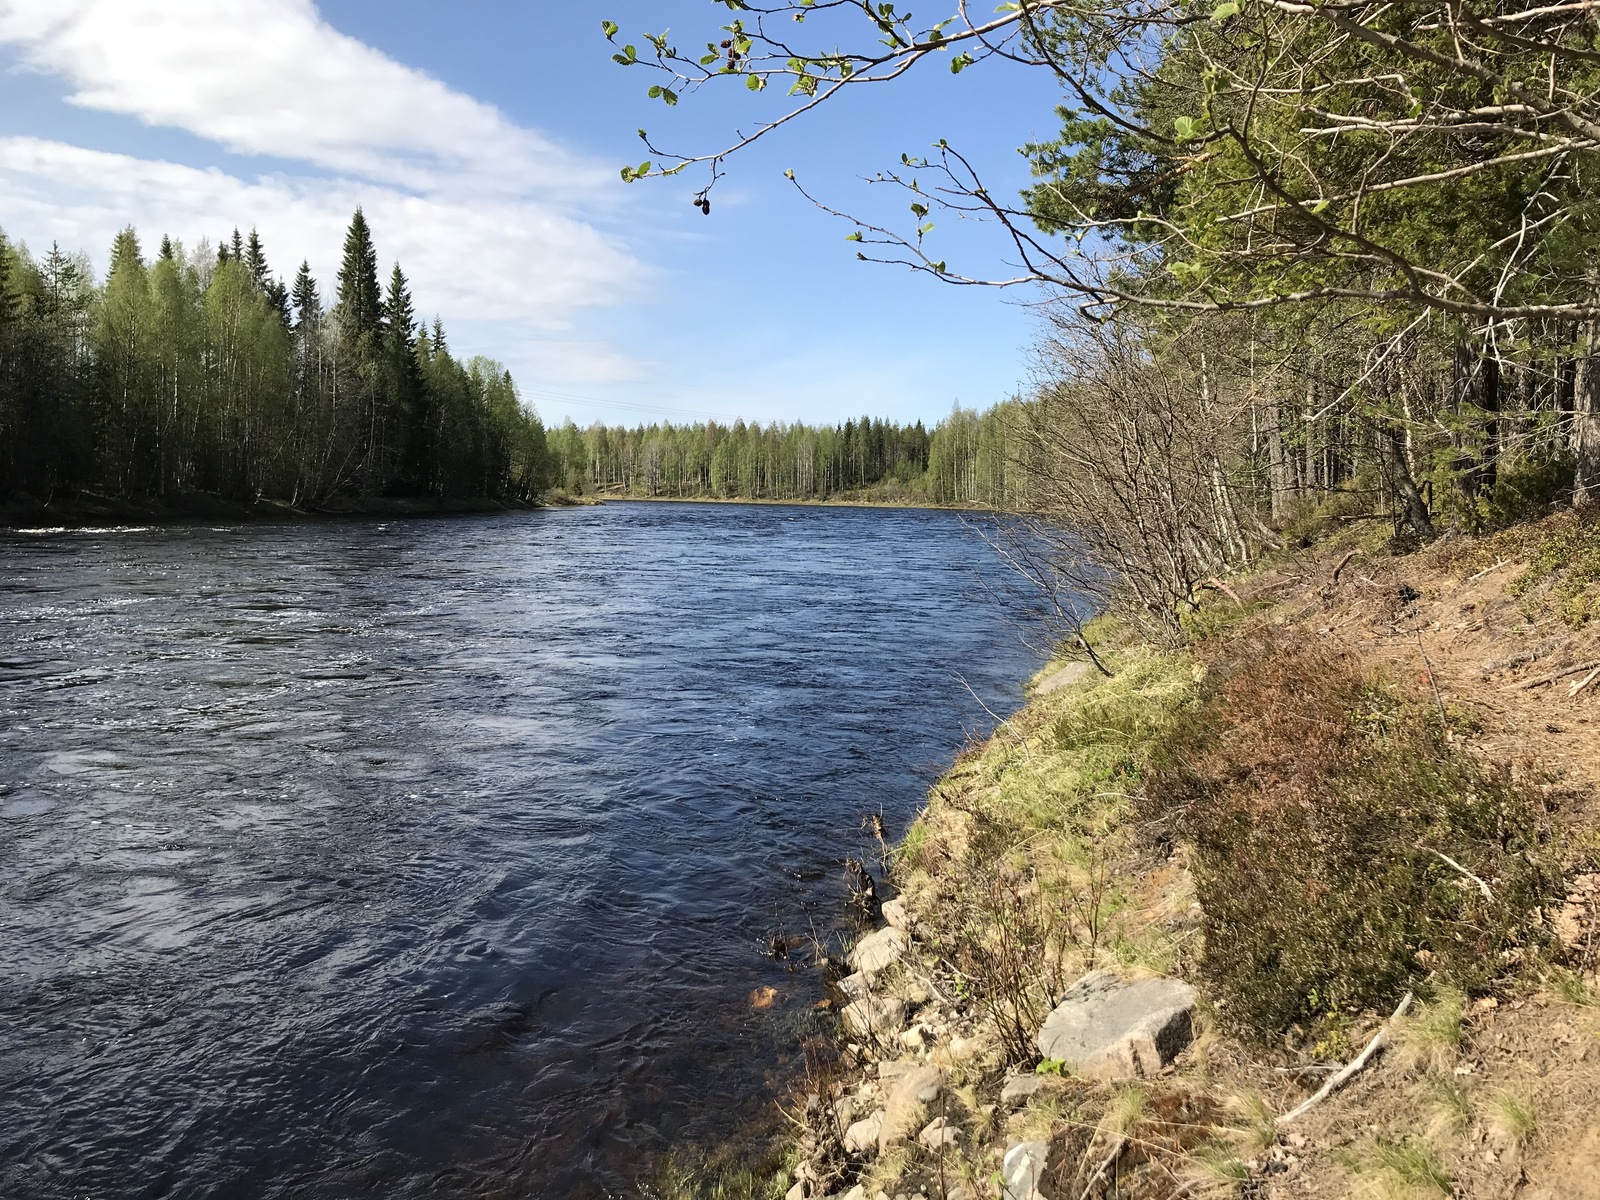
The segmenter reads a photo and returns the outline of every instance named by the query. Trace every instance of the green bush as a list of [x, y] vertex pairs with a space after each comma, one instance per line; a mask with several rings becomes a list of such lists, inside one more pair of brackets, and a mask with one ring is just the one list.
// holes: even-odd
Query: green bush
[[1293, 1026], [1326, 1033], [1355, 1011], [1391, 1005], [1406, 988], [1445, 984], [1471, 991], [1484, 988], [1504, 969], [1506, 952], [1533, 935], [1535, 910], [1551, 893], [1559, 876], [1545, 860], [1536, 806], [1509, 785], [1486, 776], [1474, 760], [1454, 747], [1432, 702], [1408, 701], [1333, 655], [1255, 642], [1233, 646], [1231, 660], [1214, 668], [1203, 707], [1171, 739], [1149, 789], [1152, 805], [1193, 845], [1197, 894], [1204, 912], [1204, 971], [1220, 1001], [1224, 1019], [1239, 1030], [1274, 1039]]

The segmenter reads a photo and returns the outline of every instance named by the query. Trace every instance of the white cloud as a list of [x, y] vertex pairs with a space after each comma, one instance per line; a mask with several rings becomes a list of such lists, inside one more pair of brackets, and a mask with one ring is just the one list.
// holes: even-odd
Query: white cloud
[[0, 0], [0, 42], [14, 45], [27, 67], [66, 79], [75, 104], [193, 133], [233, 152], [305, 161], [332, 170], [426, 190], [441, 185], [522, 192], [595, 187], [611, 173], [570, 154], [537, 132], [517, 126], [495, 109], [332, 28], [308, 0]]
[[384, 266], [396, 258], [404, 264], [421, 304], [465, 319], [514, 321], [548, 330], [564, 330], [574, 309], [612, 303], [628, 293], [639, 266], [593, 228], [534, 201], [415, 194], [347, 180], [277, 176], [246, 182], [224, 172], [83, 149], [62, 143], [29, 138], [0, 138], [0, 189], [13, 231], [30, 230], [73, 248], [86, 248], [101, 265], [114, 232], [131, 223], [149, 240], [166, 232], [189, 241], [225, 233], [240, 223], [259, 227], [276, 271], [291, 276], [301, 257], [309, 257], [326, 286], [331, 286], [349, 216], [359, 203], [366, 210]]
[[26, 69], [66, 80], [70, 103], [192, 133], [232, 153], [285, 160], [279, 171], [245, 179], [237, 168], [151, 160], [32, 137], [0, 138], [0, 210], [9, 233], [35, 244], [87, 250], [102, 269], [112, 236], [131, 223], [149, 244], [166, 232], [189, 243], [225, 235], [236, 226], [260, 228], [274, 270], [288, 277], [306, 257], [331, 302], [344, 231], [358, 204], [370, 219], [384, 271], [397, 259], [407, 271], [420, 312], [443, 314], [457, 351], [493, 353], [542, 378], [580, 386], [637, 378], [643, 368], [606, 344], [582, 337], [580, 313], [636, 298], [646, 271], [622, 244], [571, 212], [593, 209], [602, 186], [616, 177], [482, 103], [331, 28], [309, 0], [0, 0], [0, 41]]

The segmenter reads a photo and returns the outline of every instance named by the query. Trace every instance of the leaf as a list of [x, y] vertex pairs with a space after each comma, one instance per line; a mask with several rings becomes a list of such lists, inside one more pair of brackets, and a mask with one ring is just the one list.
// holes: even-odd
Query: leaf
[[1215, 21], [1222, 21], [1236, 15], [1240, 11], [1240, 6], [1237, 0], [1225, 0], [1214, 8], [1211, 14], [1211, 19]]
[[931, 222], [928, 222], [919, 227], [919, 236], [924, 236], [935, 229], [935, 223]]
[[752, 74], [747, 79], [747, 88], [752, 91], [759, 91], [764, 89], [766, 85], [765, 81], [762, 77]]
[[951, 70], [952, 74], [958, 74], [972, 64], [974, 60], [971, 54], [963, 52], [954, 57], [951, 62]]
[[601, 24], [603, 33], [607, 40], [611, 40], [619, 32], [619, 28], [618, 24], [610, 20], [602, 20]]
[[1198, 136], [1198, 122], [1192, 116], [1180, 116], [1174, 119], [1174, 125], [1176, 140], [1180, 142], [1191, 140]]
[[913, 203], [909, 208], [920, 221], [928, 215], [928, 210], [927, 206], [917, 203]]
[[663, 88], [658, 85], [652, 85], [647, 92], [648, 98], [653, 99], [660, 98], [663, 92]]
[[844, 239], [848, 242], [859, 242], [863, 241], [863, 236], [860, 230], [852, 233]]
[[679, 97], [676, 93], [669, 89], [662, 88], [662, 98], [668, 106], [675, 106], [678, 102]]

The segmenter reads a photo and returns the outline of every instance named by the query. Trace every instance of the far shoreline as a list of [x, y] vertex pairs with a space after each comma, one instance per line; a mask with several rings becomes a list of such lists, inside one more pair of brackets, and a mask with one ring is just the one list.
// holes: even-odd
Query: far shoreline
[[617, 495], [596, 494], [591, 498], [605, 504], [624, 503], [699, 505], [721, 506], [744, 505], [812, 508], [819, 507], [906, 510], [924, 510], [981, 513], [992, 513], [998, 511], [987, 506], [860, 499], [784, 499], [733, 497], [688, 497]]

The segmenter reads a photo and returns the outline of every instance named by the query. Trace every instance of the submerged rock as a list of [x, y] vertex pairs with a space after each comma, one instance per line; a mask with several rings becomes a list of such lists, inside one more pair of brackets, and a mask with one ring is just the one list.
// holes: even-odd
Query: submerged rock
[[1125, 984], [1110, 972], [1093, 972], [1076, 982], [1046, 1020], [1038, 1036], [1039, 1051], [1046, 1059], [1059, 1060], [1073, 1074], [1106, 1080], [1155, 1075], [1187, 1047], [1194, 1037], [1193, 1014], [1197, 994], [1189, 985], [1174, 979], [1150, 979]]

